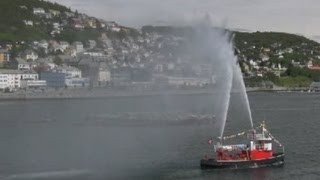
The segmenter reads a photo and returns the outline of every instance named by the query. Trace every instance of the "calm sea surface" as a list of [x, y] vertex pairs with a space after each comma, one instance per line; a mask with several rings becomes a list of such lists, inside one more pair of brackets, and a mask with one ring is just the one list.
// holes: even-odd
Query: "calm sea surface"
[[[82, 100], [48, 100], [26, 101], [0, 101], [0, 179], [64, 179], [68, 180], [99, 179], [195, 179], [203, 180], [226, 179], [320, 179], [320, 139], [320, 94], [296, 93], [249, 93], [255, 127], [265, 118], [269, 129], [276, 138], [286, 146], [285, 166], [278, 168], [269, 168], [242, 170], [200, 170], [199, 161], [209, 150], [206, 142], [208, 138], [217, 134], [214, 123], [219, 119], [209, 120], [204, 120], [197, 115], [204, 114], [211, 118], [217, 114], [214, 110], [217, 104], [213, 95], [174, 96], [161, 96], [130, 98], [117, 98]], [[241, 112], [244, 106], [235, 99], [231, 105], [225, 133], [228, 134], [248, 129], [250, 122]]]

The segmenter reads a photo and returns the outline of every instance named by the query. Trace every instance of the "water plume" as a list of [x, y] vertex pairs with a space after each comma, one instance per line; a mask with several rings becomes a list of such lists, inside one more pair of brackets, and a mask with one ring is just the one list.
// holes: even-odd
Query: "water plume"
[[248, 118], [249, 119], [251, 128], [253, 128], [253, 123], [251, 110], [249, 101], [248, 96], [246, 90], [246, 89], [240, 67], [237, 64], [235, 67], [234, 65], [234, 70], [233, 80], [234, 78], [233, 84], [233, 88], [236, 92], [240, 98], [240, 99], [245, 105], [246, 115]]
[[252, 128], [253, 127], [251, 112], [248, 98], [247, 96], [242, 74], [237, 58], [234, 53], [233, 40], [233, 36], [231, 32], [226, 30], [223, 28], [217, 28], [212, 26], [209, 16], [206, 16], [205, 19], [196, 25], [193, 25], [194, 33], [191, 46], [193, 60], [196, 59], [194, 63], [206, 63], [212, 67], [212, 73], [210, 76], [214, 77], [215, 81], [216, 81], [214, 89], [215, 103], [214, 112], [217, 116], [217, 128], [219, 132], [219, 136], [222, 137], [223, 135], [227, 119], [229, 106], [230, 104], [231, 93], [237, 93], [242, 102], [238, 103], [244, 103], [246, 107], [246, 115], [250, 122]]

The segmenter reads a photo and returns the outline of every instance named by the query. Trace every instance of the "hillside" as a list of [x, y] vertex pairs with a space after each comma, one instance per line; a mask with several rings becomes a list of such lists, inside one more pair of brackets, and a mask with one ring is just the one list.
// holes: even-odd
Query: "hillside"
[[[271, 62], [278, 63], [282, 65], [288, 66], [292, 60], [298, 61], [304, 64], [311, 58], [317, 60], [316, 56], [320, 56], [320, 44], [316, 42], [305, 37], [293, 34], [276, 32], [255, 32], [251, 33], [243, 32], [232, 32], [235, 36], [234, 41], [235, 47], [238, 51], [237, 52], [239, 55], [240, 60], [246, 61], [251, 59], [255, 61], [256, 60], [261, 59], [261, 56], [268, 56]], [[180, 27], [158, 26], [145, 26], [141, 28], [143, 33], [157, 33], [163, 35], [170, 35], [186, 37], [191, 36], [193, 31], [191, 27]], [[280, 53], [284, 57], [277, 58]], [[245, 59], [241, 57], [245, 55]]]
[[307, 43], [310, 47], [319, 45], [319, 43], [301, 36], [293, 34], [276, 32], [258, 32], [260, 31], [252, 33], [242, 32], [235, 32], [235, 42], [238, 48], [242, 48], [244, 43], [240, 43], [245, 41], [249, 44], [257, 44], [257, 45], [266, 47], [270, 46], [275, 43], [280, 43], [285, 47], [289, 47], [297, 45], [304, 43]]
[[[71, 12], [71, 10], [61, 5], [40, 0], [0, 0], [0, 41], [19, 41], [24, 40], [45, 39], [49, 39], [49, 30], [50, 22], [61, 20], [58, 16], [51, 19], [47, 19], [43, 16], [36, 15], [34, 12], [34, 8], [42, 8], [47, 12], [51, 11], [62, 12]], [[33, 24], [26, 25], [25, 21]]]
[[[15, 58], [21, 56], [22, 52], [28, 49], [32, 50], [42, 58], [50, 56], [66, 55], [76, 57], [87, 51], [95, 51], [108, 58], [106, 61], [110, 67], [125, 67], [130, 66], [149, 67], [148, 71], [153, 71], [158, 68], [160, 72], [172, 75], [182, 75], [191, 76], [199, 73], [191, 67], [194, 60], [202, 60], [207, 63], [210, 58], [202, 53], [188, 53], [193, 52], [194, 36], [194, 27], [145, 26], [138, 30], [122, 26], [113, 21], [106, 21], [80, 13], [72, 11], [68, 8], [58, 4], [39, 0], [0, 0], [0, 46], [10, 51], [10, 57]], [[235, 52], [238, 57], [243, 72], [254, 87], [262, 80], [271, 81], [282, 86], [307, 86], [313, 81], [320, 81], [320, 73], [317, 69], [320, 65], [320, 44], [301, 36], [287, 33], [269, 32], [256, 32], [252, 33], [240, 32], [230, 32], [234, 35]], [[182, 61], [190, 62], [190, 64], [181, 63]], [[224, 29], [218, 29], [224, 31], [229, 31]]]
[[[271, 81], [276, 84], [282, 86], [298, 87], [302, 86], [304, 87], [310, 85], [312, 81], [320, 81], [320, 73], [317, 69], [320, 63], [320, 44], [305, 37], [293, 34], [276, 32], [255, 32], [251, 33], [243, 32], [232, 32], [234, 35], [235, 52], [238, 57], [242, 70], [245, 74], [249, 86], [260, 86], [261, 82], [266, 81]], [[148, 34], [156, 33], [165, 36], [176, 36], [185, 37], [192, 36], [192, 27], [186, 27], [182, 28], [163, 26], [159, 27], [155, 26], [146, 26], [142, 28], [142, 32]]]
[[107, 21], [92, 17], [82, 13], [78, 13], [77, 11], [73, 11], [66, 7], [58, 4], [40, 0], [0, 0], [0, 44], [25, 41], [29, 42], [43, 40], [47, 40], [66, 41], [70, 43], [77, 41], [83, 42], [84, 43], [89, 40], [97, 40], [101, 35], [101, 33], [106, 33], [110, 36], [122, 38], [127, 34], [136, 35], [137, 31], [131, 28], [120, 26], [115, 21]]
[[258, 59], [265, 55], [269, 57], [271, 62], [275, 63], [279, 63], [282, 65], [288, 66], [292, 60], [304, 64], [308, 62], [310, 58], [317, 59], [316, 57], [320, 55], [320, 44], [314, 41], [298, 35], [285, 33], [271, 32], [259, 32], [251, 33], [235, 32], [235, 43], [236, 47], [240, 50], [242, 54], [245, 54], [248, 59]]

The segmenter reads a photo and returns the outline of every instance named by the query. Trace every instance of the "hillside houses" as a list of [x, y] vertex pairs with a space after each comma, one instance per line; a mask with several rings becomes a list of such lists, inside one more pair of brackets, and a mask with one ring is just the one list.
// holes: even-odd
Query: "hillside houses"
[[[46, 83], [47, 88], [68, 88], [97, 87], [126, 86], [141, 84], [155, 84], [156, 77], [163, 77], [168, 86], [192, 86], [201, 87], [207, 84], [215, 84], [212, 80], [215, 66], [212, 62], [211, 55], [203, 55], [201, 50], [194, 46], [191, 32], [187, 29], [185, 33], [182, 27], [171, 31], [169, 27], [151, 28], [155, 30], [137, 30], [122, 26], [113, 21], [107, 21], [88, 16], [82, 13], [74, 12], [67, 8], [43, 7], [27, 8], [30, 6], [21, 8], [29, 11], [33, 17], [25, 17], [22, 21], [24, 27], [35, 30], [32, 38], [22, 41], [2, 42], [0, 53], [0, 66], [7, 69], [11, 68], [18, 71], [34, 71], [38, 73], [39, 79]], [[239, 63], [246, 78], [253, 78], [258, 77], [262, 79], [271, 73], [277, 76], [284, 75], [288, 68], [308, 68], [315, 71], [320, 58], [320, 48], [305, 41], [296, 41], [299, 43], [271, 41], [266, 37], [261, 43], [259, 38], [263, 33], [259, 32], [255, 38], [240, 39], [235, 49], [235, 53], [239, 60]], [[11, 53], [15, 58], [10, 58]], [[13, 64], [10, 68], [7, 64]]]

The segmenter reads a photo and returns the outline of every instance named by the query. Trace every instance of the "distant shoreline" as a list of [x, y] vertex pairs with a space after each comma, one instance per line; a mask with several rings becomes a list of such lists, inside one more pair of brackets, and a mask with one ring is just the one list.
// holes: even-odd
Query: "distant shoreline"
[[[214, 89], [189, 89], [157, 90], [154, 91], [150, 90], [139, 91], [107, 89], [99, 88], [101, 89], [75, 89], [61, 90], [45, 92], [24, 92], [4, 93], [0, 93], [0, 100], [39, 100], [62, 99], [88, 99], [109, 98], [134, 97], [160, 96], [185, 95], [196, 95], [215, 94]], [[247, 93], [260, 92], [311, 92], [304, 88], [276, 88], [272, 89], [264, 88], [247, 88], [246, 91]]]

